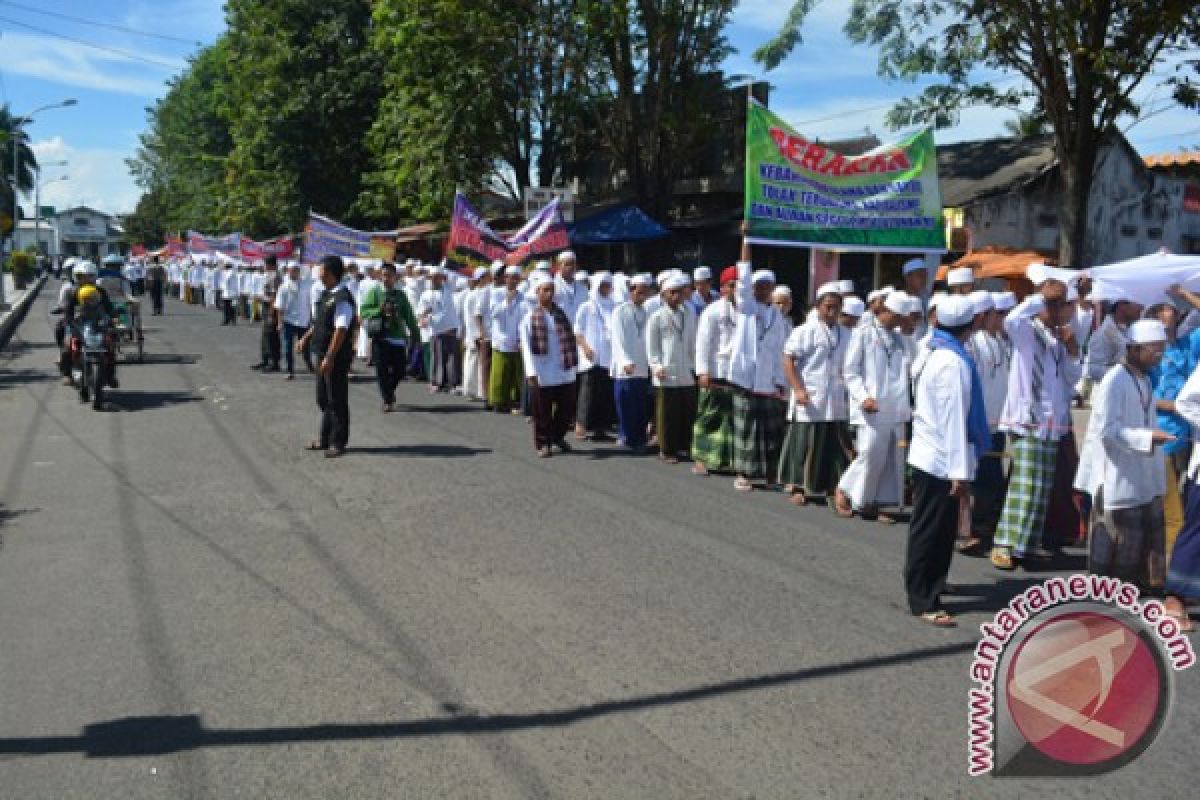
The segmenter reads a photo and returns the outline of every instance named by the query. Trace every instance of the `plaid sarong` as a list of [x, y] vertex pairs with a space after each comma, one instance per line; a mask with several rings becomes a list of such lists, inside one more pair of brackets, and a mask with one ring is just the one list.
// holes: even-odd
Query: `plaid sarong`
[[697, 413], [693, 428], [691, 456], [694, 461], [701, 464], [711, 472], [732, 472], [734, 459], [733, 428], [733, 391], [725, 387], [715, 386], [709, 389], [700, 389], [699, 394]]
[[782, 484], [799, 487], [808, 495], [828, 495], [833, 493], [852, 460], [853, 448], [846, 421], [828, 421], [824, 422], [788, 422], [779, 462], [779, 480]]
[[777, 398], [736, 391], [733, 396], [733, 458], [734, 472], [750, 479], [773, 477], [777, 466], [784, 436], [784, 414]]
[[[547, 311], [553, 318], [565, 369], [575, 368], [578, 363], [578, 347], [571, 323], [561, 308], [553, 303]], [[544, 314], [536, 313], [531, 317], [531, 338], [530, 347], [534, 355], [547, 355], [549, 348], [549, 337]]]
[[1012, 547], [1016, 556], [1023, 555], [1041, 540], [1054, 479], [1058, 442], [1039, 439], [1033, 436], [1014, 436], [1012, 438], [1012, 462], [1009, 485], [994, 542], [996, 546]]

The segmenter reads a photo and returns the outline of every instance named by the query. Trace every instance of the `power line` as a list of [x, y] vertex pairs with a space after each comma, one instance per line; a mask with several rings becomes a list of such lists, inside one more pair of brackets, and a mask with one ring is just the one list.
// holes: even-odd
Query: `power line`
[[135, 53], [79, 39], [8, 18], [0, 17], [1, 22], [24, 28], [45, 35], [64, 40], [87, 47], [119, 55], [125, 58], [175, 70], [179, 68], [179, 64], [148, 58]]
[[31, 13], [54, 17], [65, 20], [91, 26], [109, 29], [130, 34], [193, 45], [201, 45], [201, 42], [122, 26], [78, 17], [58, 12], [41, 9], [5, 0], [0, 0], [0, 5], [5, 5]]

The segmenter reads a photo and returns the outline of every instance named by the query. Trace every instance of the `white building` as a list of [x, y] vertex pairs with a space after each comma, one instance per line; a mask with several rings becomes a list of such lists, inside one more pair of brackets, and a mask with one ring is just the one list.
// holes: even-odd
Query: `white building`
[[52, 257], [58, 255], [62, 252], [58, 237], [56, 217], [45, 217], [39, 220], [31, 219], [21, 219], [15, 231], [15, 246], [18, 251], [26, 251], [34, 246], [35, 242], [40, 242], [39, 252], [43, 255]]
[[66, 256], [77, 256], [86, 257], [97, 261], [110, 254], [122, 252], [125, 232], [117, 217], [85, 206], [80, 206], [58, 212], [55, 218], [61, 255]]

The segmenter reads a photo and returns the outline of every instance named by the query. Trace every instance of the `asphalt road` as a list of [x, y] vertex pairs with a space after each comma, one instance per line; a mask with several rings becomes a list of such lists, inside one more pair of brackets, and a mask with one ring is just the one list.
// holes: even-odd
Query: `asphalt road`
[[302, 451], [316, 423], [309, 375], [290, 383], [246, 369], [257, 357], [256, 327], [220, 328], [216, 314], [171, 302], [166, 317], [148, 319], [148, 364], [124, 366], [112, 413], [95, 413], [57, 380], [46, 304], [57, 291], [51, 282], [0, 362], [0, 798], [504, 798], [1113, 797], [1177, 797], [1194, 791], [1200, 669], [1179, 675], [1177, 703], [1159, 741], [1133, 765], [1100, 779], [1027, 781], [966, 777], [966, 697], [973, 630], [1017, 591], [1047, 574], [1000, 576], [980, 560], [957, 558], [950, 578], [968, 593], [954, 601], [964, 624], [952, 632], [919, 625], [904, 610], [900, 576], [905, 530], [839, 520], [822, 508], [795, 509], [778, 493], [737, 494], [728, 479], [705, 479], [600, 445], [547, 461], [536, 459], [527, 423], [407, 384], [401, 388], [402, 413], [381, 415], [374, 386], [364, 375], [352, 389], [352, 452], [336, 463]]

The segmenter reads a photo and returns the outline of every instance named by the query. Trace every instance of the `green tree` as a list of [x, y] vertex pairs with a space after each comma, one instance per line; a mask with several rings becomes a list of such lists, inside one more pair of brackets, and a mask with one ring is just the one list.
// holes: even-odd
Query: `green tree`
[[383, 64], [371, 42], [371, 2], [367, 0], [229, 0], [226, 6], [228, 25], [228, 80], [223, 110], [234, 144], [225, 165], [224, 227], [262, 236], [277, 233], [281, 227], [298, 231], [310, 209], [357, 221], [351, 211], [370, 161], [364, 137], [375, 119], [383, 82]]
[[[879, 71], [884, 78], [910, 80], [933, 75], [936, 81], [917, 96], [900, 101], [888, 117], [893, 128], [917, 124], [954, 125], [962, 107], [979, 104], [1014, 108], [1031, 98], [1045, 116], [1054, 135], [1062, 192], [1059, 257], [1063, 264], [1087, 265], [1087, 206], [1099, 150], [1122, 118], [1138, 114], [1134, 91], [1155, 79], [1153, 72], [1200, 40], [1200, 6], [1191, 0], [854, 0], [844, 29], [852, 41], [879, 46]], [[816, 0], [798, 0], [777, 37], [756, 52], [756, 58], [768, 68], [776, 67], [800, 41], [803, 21]], [[1191, 86], [1183, 76], [1167, 79], [1182, 102], [1188, 99]], [[992, 78], [997, 72], [1012, 75], [1022, 84], [1013, 89]]]
[[30, 141], [27, 133], [23, 126], [24, 121], [12, 115], [9, 105], [5, 104], [0, 110], [0, 172], [0, 214], [6, 214], [15, 221], [19, 216], [12, 184], [14, 151], [16, 149], [17, 172], [15, 177], [19, 191], [30, 191], [33, 187], [38, 162], [30, 146]]

